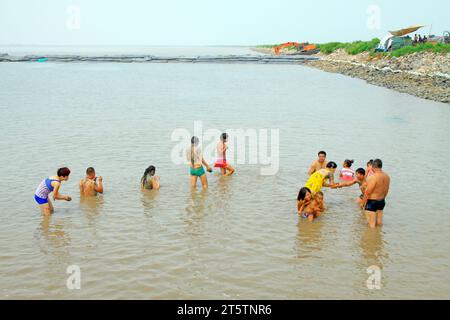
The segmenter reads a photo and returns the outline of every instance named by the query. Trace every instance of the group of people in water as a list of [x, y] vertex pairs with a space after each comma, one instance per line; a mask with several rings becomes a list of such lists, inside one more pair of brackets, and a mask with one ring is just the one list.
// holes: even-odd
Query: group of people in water
[[[327, 187], [334, 189], [348, 187], [358, 184], [361, 190], [361, 194], [357, 201], [365, 211], [368, 223], [371, 228], [382, 225], [385, 200], [389, 190], [390, 178], [382, 169], [382, 163], [380, 159], [370, 160], [367, 164], [367, 169], [359, 168], [355, 171], [351, 170], [354, 160], [345, 160], [339, 174], [339, 182], [335, 182], [334, 176], [337, 169], [337, 163], [326, 160], [326, 152], [320, 150], [317, 160], [312, 163], [308, 172], [309, 177], [304, 187], [300, 189], [297, 199], [297, 206], [298, 214], [303, 218], [312, 221], [324, 213], [326, 208], [322, 188]], [[69, 168], [65, 167], [57, 170], [57, 174], [44, 179], [37, 188], [34, 197], [44, 215], [50, 215], [55, 211], [52, 202], [49, 198], [50, 193], [53, 193], [53, 199], [71, 201], [72, 197], [60, 194], [60, 186], [63, 181], [68, 181], [71, 172]], [[199, 178], [203, 188], [208, 188], [205, 166], [208, 173], [214, 171], [205, 160], [199, 145], [199, 137], [192, 136], [190, 146], [186, 151], [186, 159], [189, 167], [191, 187], [195, 188]], [[95, 196], [99, 193], [103, 193], [103, 180], [101, 176], [97, 177], [94, 167], [89, 167], [86, 171], [86, 177], [79, 181], [80, 194], [85, 197]], [[217, 145], [217, 151], [218, 157], [213, 167], [219, 168], [222, 175], [229, 176], [236, 171], [227, 161], [226, 154], [228, 147], [228, 134], [223, 132]], [[156, 167], [152, 165], [145, 169], [140, 182], [141, 189], [156, 190], [160, 189], [160, 178], [156, 174]]]
[[328, 187], [334, 189], [348, 187], [358, 184], [362, 193], [357, 200], [362, 209], [364, 209], [369, 227], [374, 228], [383, 224], [383, 212], [385, 205], [385, 200], [389, 191], [390, 183], [390, 177], [382, 169], [382, 160], [378, 159], [367, 161], [367, 169], [359, 168], [355, 171], [351, 168], [354, 162], [353, 160], [345, 160], [339, 173], [339, 182], [335, 182], [334, 177], [338, 165], [334, 162], [326, 160], [326, 152], [321, 150], [318, 154], [318, 159], [311, 164], [308, 173], [309, 177], [304, 187], [300, 189], [297, 199], [297, 206], [298, 214], [303, 218], [312, 221], [320, 216], [325, 210], [324, 193], [321, 191], [323, 187]]
[[[68, 181], [71, 172], [69, 168], [65, 167], [57, 170], [57, 174], [44, 179], [39, 185], [35, 193], [35, 199], [41, 210], [44, 215], [50, 215], [55, 211], [52, 202], [49, 198], [50, 193], [53, 193], [53, 200], [61, 200], [70, 201], [73, 199], [69, 196], [61, 195], [59, 191], [62, 181]], [[195, 189], [199, 177], [203, 188], [208, 188], [208, 183], [204, 166], [208, 172], [214, 171], [205, 160], [199, 144], [199, 138], [194, 135], [191, 139], [191, 145], [186, 151], [186, 159], [189, 166], [191, 181], [191, 186]], [[86, 171], [86, 177], [79, 182], [80, 194], [86, 197], [95, 196], [99, 193], [103, 193], [103, 179], [101, 176], [97, 177], [94, 167], [89, 167]], [[228, 134], [223, 132], [217, 145], [217, 150], [218, 158], [213, 167], [219, 168], [222, 175], [229, 176], [233, 174], [235, 170], [226, 160], [226, 153], [228, 149]], [[160, 187], [160, 178], [156, 174], [156, 167], [152, 165], [145, 169], [140, 183], [141, 189], [152, 190], [158, 190]]]

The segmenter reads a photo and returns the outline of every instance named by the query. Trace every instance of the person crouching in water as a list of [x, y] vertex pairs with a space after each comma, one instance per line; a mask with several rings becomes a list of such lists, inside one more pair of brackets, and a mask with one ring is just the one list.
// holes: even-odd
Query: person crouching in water
[[227, 133], [223, 133], [220, 137], [220, 141], [217, 146], [218, 159], [217, 160], [214, 166], [220, 168], [221, 174], [227, 176], [229, 176], [233, 174], [235, 170], [234, 169], [231, 165], [227, 163], [226, 156], [226, 152], [228, 148], [228, 135]]
[[142, 178], [141, 179], [141, 187], [142, 189], [153, 190], [158, 190], [160, 187], [159, 178], [160, 177], [155, 175], [156, 169], [155, 167], [151, 165], [145, 170]]
[[49, 198], [49, 194], [53, 192], [53, 200], [61, 200], [70, 201], [73, 199], [69, 196], [64, 196], [59, 193], [59, 189], [62, 181], [68, 181], [70, 173], [70, 169], [66, 167], [57, 170], [57, 176], [51, 176], [43, 180], [39, 185], [35, 193], [35, 200], [38, 204], [41, 210], [44, 215], [51, 215], [54, 211], [54, 207], [51, 200]]
[[312, 200], [307, 204], [299, 211], [299, 215], [303, 218], [308, 220], [311, 221], [318, 218], [325, 210], [324, 200], [324, 196], [323, 192], [319, 191], [314, 196]]
[[89, 167], [86, 171], [86, 176], [85, 178], [80, 180], [79, 185], [80, 192], [82, 196], [89, 197], [96, 196], [98, 192], [99, 193], [103, 193], [103, 180], [102, 176], [97, 177], [96, 174], [95, 170], [93, 167]]
[[300, 189], [299, 192], [297, 199], [297, 210], [299, 214], [300, 216], [305, 206], [309, 205], [312, 201], [313, 199], [312, 194], [310, 189], [306, 187], [304, 187]]
[[197, 183], [197, 179], [200, 178], [202, 185], [204, 189], [208, 188], [208, 184], [207, 179], [203, 165], [206, 166], [208, 172], [212, 172], [212, 170], [206, 161], [204, 160], [202, 152], [198, 145], [199, 141], [198, 137], [193, 136], [191, 139], [191, 146], [186, 152], [186, 157], [190, 167], [191, 187], [195, 188]]

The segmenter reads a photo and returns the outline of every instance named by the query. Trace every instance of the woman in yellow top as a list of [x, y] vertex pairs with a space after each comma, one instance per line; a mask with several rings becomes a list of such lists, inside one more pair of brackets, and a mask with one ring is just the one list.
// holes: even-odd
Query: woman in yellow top
[[[322, 187], [326, 187], [335, 188], [339, 185], [334, 182], [334, 174], [338, 165], [334, 162], [329, 162], [325, 169], [321, 169], [312, 174], [305, 185], [305, 187], [312, 191], [313, 195], [320, 191], [321, 191]], [[324, 183], [328, 179], [330, 183]]]

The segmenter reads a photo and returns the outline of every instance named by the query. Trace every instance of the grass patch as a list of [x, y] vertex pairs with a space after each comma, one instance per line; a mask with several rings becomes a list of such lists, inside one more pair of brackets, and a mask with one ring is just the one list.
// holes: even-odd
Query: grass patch
[[370, 41], [357, 41], [349, 43], [338, 42], [334, 42], [319, 44], [318, 47], [322, 53], [326, 54], [330, 54], [339, 49], [345, 49], [348, 54], [355, 55], [364, 52], [369, 51], [373, 51], [377, 47], [380, 42], [379, 38], [375, 38]]
[[395, 57], [399, 57], [415, 53], [422, 52], [426, 52], [426, 51], [435, 53], [440, 54], [448, 54], [450, 51], [450, 44], [444, 44], [440, 43], [436, 44], [428, 43], [423, 43], [425, 44], [421, 44], [414, 46], [407, 46], [393, 51], [386, 54], [389, 56]]

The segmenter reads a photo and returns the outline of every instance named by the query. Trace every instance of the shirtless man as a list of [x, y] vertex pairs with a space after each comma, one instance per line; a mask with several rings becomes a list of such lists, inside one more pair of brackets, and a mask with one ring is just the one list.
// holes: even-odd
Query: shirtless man
[[372, 169], [373, 167], [374, 174], [367, 178], [367, 186], [364, 195], [362, 203], [363, 203], [362, 207], [364, 208], [366, 215], [367, 220], [370, 228], [374, 228], [378, 225], [381, 226], [383, 222], [383, 210], [385, 206], [385, 199], [389, 191], [390, 183], [390, 178], [382, 169], [382, 162], [379, 158], [373, 161]]
[[[97, 193], [103, 193], [103, 185], [102, 178], [100, 175], [97, 179], [95, 169], [91, 167], [89, 167], [86, 171], [86, 178], [79, 181], [80, 192], [82, 196], [86, 196], [88, 197], [97, 195]], [[98, 179], [98, 184], [97, 182]]]
[[325, 169], [328, 163], [328, 162], [326, 159], [326, 152], [324, 151], [320, 151], [318, 154], [318, 159], [314, 161], [311, 165], [309, 169], [308, 174], [310, 176], [316, 172], [322, 169]]

